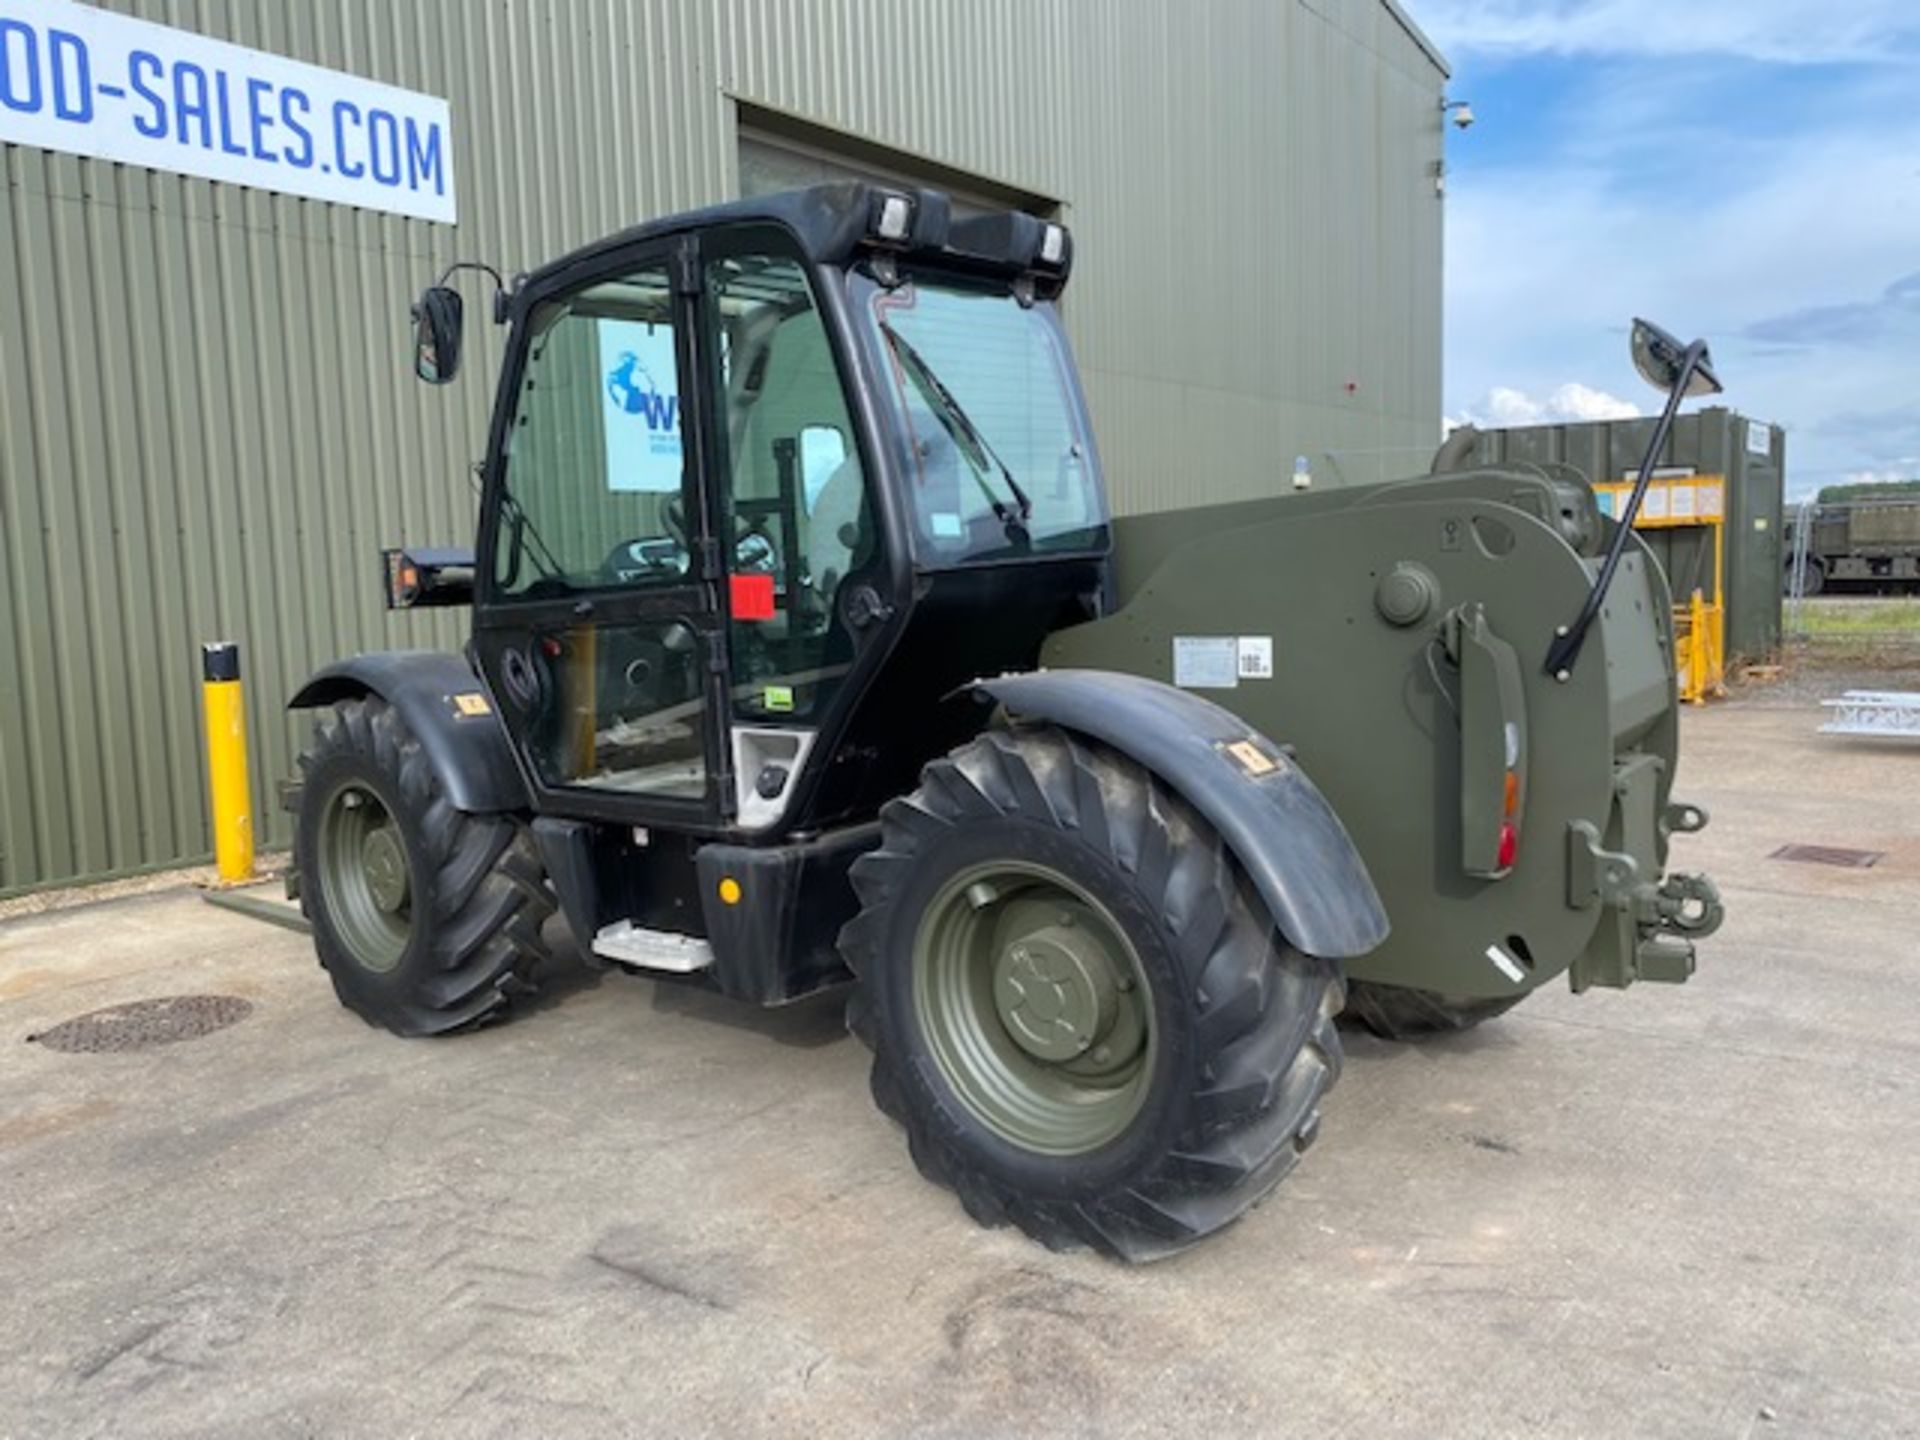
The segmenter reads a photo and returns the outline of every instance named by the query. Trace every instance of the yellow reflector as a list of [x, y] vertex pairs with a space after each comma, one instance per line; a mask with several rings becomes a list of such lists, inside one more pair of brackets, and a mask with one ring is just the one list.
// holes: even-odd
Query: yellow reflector
[[743, 893], [742, 888], [738, 881], [731, 877], [726, 877], [719, 882], [718, 891], [719, 897], [724, 904], [731, 906], [739, 903]]
[[1517, 811], [1519, 799], [1519, 778], [1516, 771], [1509, 770], [1505, 777], [1504, 804], [1504, 815], [1509, 818], [1513, 817]]

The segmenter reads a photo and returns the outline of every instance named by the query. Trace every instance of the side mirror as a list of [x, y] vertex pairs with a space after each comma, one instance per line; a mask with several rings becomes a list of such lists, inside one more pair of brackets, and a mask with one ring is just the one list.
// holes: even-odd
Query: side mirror
[[1632, 357], [1637, 371], [1647, 383], [1664, 394], [1672, 391], [1692, 360], [1691, 371], [1681, 398], [1719, 394], [1724, 389], [1714, 373], [1710, 353], [1704, 340], [1688, 346], [1660, 327], [1643, 319], [1635, 319], [1632, 333]]
[[427, 289], [411, 310], [415, 331], [415, 374], [423, 382], [439, 385], [451, 382], [458, 372], [463, 331], [463, 301], [458, 292], [446, 286], [434, 286]]

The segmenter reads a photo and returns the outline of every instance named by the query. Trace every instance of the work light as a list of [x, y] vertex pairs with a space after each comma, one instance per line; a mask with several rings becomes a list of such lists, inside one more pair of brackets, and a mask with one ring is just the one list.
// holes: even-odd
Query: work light
[[913, 201], [906, 195], [894, 193], [883, 193], [877, 199], [872, 221], [872, 231], [877, 239], [894, 244], [904, 244], [910, 234], [913, 212]]

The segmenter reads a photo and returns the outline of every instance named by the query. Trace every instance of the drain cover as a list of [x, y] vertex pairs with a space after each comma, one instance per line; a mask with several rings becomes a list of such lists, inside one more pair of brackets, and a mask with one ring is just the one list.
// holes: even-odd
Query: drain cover
[[145, 1000], [104, 1008], [75, 1017], [26, 1039], [53, 1050], [70, 1053], [100, 1053], [137, 1051], [200, 1037], [236, 1023], [251, 1014], [252, 1002], [238, 997], [214, 995], [188, 995]]
[[1884, 857], [1884, 852], [1803, 844], [1789, 844], [1775, 851], [1770, 858], [1792, 862], [1818, 864], [1847, 868], [1870, 868]]

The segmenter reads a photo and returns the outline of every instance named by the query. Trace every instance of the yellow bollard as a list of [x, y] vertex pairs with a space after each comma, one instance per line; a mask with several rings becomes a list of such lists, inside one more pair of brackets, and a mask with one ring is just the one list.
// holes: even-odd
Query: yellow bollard
[[253, 878], [255, 845], [251, 816], [245, 717], [238, 648], [232, 641], [203, 644], [203, 708], [207, 740], [211, 808], [217, 866], [222, 883], [239, 883]]

